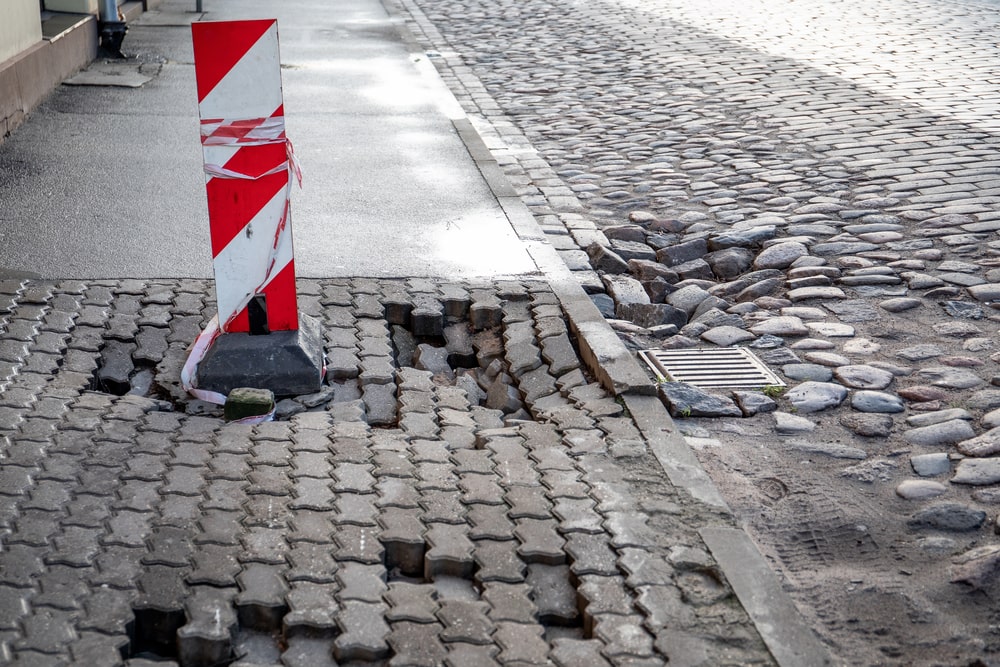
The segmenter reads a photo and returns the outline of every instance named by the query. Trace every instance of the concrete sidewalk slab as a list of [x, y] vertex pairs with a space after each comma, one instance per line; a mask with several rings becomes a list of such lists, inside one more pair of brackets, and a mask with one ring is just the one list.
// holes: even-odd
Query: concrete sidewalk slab
[[[436, 75], [413, 62], [394, 23], [377, 1], [269, 3], [215, 1], [208, 4], [205, 20], [278, 17], [288, 130], [305, 174], [304, 189], [293, 192], [293, 223], [298, 273], [303, 276], [433, 276], [462, 278], [533, 273], [537, 270], [453, 127], [446, 108], [455, 102]], [[189, 3], [161, 3], [156, 21], [134, 23], [124, 46], [157, 75], [138, 89], [61, 88], [36, 112], [31, 123], [0, 146], [0, 193], [6, 205], [0, 215], [0, 265], [4, 272], [76, 278], [139, 277], [208, 277], [212, 276], [189, 27], [165, 25], [167, 13], [190, 19]]]

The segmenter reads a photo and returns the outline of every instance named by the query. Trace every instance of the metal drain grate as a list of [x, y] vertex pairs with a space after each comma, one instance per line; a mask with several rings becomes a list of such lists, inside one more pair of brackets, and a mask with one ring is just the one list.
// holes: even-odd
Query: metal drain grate
[[656, 374], [671, 381], [684, 382], [701, 388], [722, 387], [739, 387], [758, 388], [768, 386], [785, 386], [785, 384], [748, 349], [740, 347], [729, 348], [664, 350], [641, 350], [640, 355]]

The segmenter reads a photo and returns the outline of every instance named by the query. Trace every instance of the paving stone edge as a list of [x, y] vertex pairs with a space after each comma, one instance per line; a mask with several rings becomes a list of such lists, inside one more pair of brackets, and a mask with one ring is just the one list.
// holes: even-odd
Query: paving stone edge
[[[725, 516], [732, 518], [731, 510], [681, 434], [658, 396], [655, 385], [607, 322], [557, 253], [525, 204], [520, 199], [480, 134], [463, 112], [451, 121], [470, 155], [519, 237], [559, 300], [578, 343], [582, 360], [605, 389], [622, 399], [671, 483], [685, 490], [696, 500], [722, 511]], [[744, 530], [725, 525], [703, 527], [700, 534], [777, 663], [783, 667], [833, 664], [830, 655], [799, 612], [777, 576]], [[403, 41], [414, 57], [425, 51], [401, 19], [396, 27]], [[382, 1], [389, 16], [399, 17], [401, 9], [389, 0]], [[420, 11], [406, 2], [406, 12]], [[451, 94], [442, 81], [442, 89]]]

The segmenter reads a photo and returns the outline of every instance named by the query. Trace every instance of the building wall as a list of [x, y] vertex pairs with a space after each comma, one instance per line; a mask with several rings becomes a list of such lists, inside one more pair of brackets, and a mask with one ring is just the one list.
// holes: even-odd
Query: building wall
[[0, 64], [38, 42], [42, 39], [39, 4], [38, 0], [0, 0], [0, 14], [3, 18], [0, 22]]

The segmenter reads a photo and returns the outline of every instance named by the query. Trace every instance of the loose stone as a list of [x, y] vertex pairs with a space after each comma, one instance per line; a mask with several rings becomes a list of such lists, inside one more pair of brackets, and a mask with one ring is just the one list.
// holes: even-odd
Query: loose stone
[[789, 448], [800, 452], [811, 454], [821, 454], [832, 458], [858, 460], [863, 460], [867, 458], [867, 454], [864, 450], [857, 448], [834, 443], [818, 442], [805, 442], [799, 441], [789, 443]]
[[1000, 483], [1000, 458], [986, 458], [984, 459], [963, 459], [957, 466], [955, 475], [951, 479], [951, 483], [984, 486]]
[[892, 383], [894, 376], [889, 372], [865, 365], [847, 365], [837, 367], [834, 372], [836, 379], [849, 388], [878, 390], [886, 388]]
[[911, 467], [914, 469], [915, 473], [923, 477], [932, 477], [950, 472], [951, 468], [951, 463], [949, 457], [946, 453], [933, 453], [931, 454], [917, 455], [910, 458]]
[[791, 241], [786, 241], [766, 248], [758, 255], [753, 265], [754, 269], [783, 269], [791, 266], [794, 261], [801, 257], [809, 254], [808, 248], [802, 243]]
[[959, 532], [976, 530], [982, 526], [986, 518], [985, 512], [957, 503], [943, 503], [915, 513], [906, 524], [913, 529], [932, 529]]
[[972, 420], [974, 418], [967, 410], [959, 408], [952, 408], [908, 417], [906, 420], [907, 425], [914, 428], [928, 426], [945, 422], [954, 419]]
[[885, 414], [849, 414], [840, 418], [840, 424], [857, 435], [864, 437], [876, 437], [883, 438], [888, 436], [891, 432], [895, 421], [889, 416]]
[[897, 390], [897, 394], [906, 400], [914, 402], [923, 403], [934, 401], [941, 401], [946, 400], [949, 396], [948, 392], [938, 388], [925, 385], [917, 385], [903, 388]]
[[992, 456], [1000, 452], [1000, 428], [995, 428], [976, 437], [957, 443], [956, 447], [958, 451], [967, 456], [980, 458]]
[[847, 324], [831, 322], [808, 322], [806, 325], [812, 333], [828, 337], [852, 337], [855, 333], [855, 328]]
[[852, 397], [851, 406], [856, 410], [867, 413], [873, 413], [890, 414], [903, 412], [905, 408], [903, 402], [898, 396], [888, 393], [869, 390], [862, 390], [856, 392]]
[[817, 352], [811, 352], [804, 355], [806, 360], [816, 364], [828, 367], [837, 367], [850, 365], [850, 360], [845, 356], [833, 353], [819, 351]]
[[905, 480], [896, 487], [896, 493], [902, 498], [909, 500], [921, 500], [939, 496], [947, 492], [947, 487], [939, 482], [928, 480]]
[[843, 351], [848, 354], [870, 355], [881, 351], [881, 345], [868, 339], [863, 338], [859, 338], [845, 342], [843, 346]]
[[898, 297], [881, 301], [878, 306], [891, 313], [898, 313], [910, 310], [918, 307], [922, 305], [921, 300], [909, 297]]
[[838, 384], [809, 381], [799, 385], [788, 392], [785, 396], [799, 412], [815, 412], [838, 406], [844, 401], [848, 393], [846, 388]]
[[830, 286], [810, 286], [792, 289], [787, 293], [787, 297], [794, 302], [816, 299], [847, 299], [846, 295], [841, 288]]
[[909, 430], [903, 434], [904, 440], [910, 444], [932, 446], [950, 445], [974, 437], [975, 433], [967, 421], [955, 419], [941, 423]]
[[829, 368], [818, 364], [804, 363], [798, 364], [788, 364], [782, 367], [782, 373], [791, 380], [800, 381], [809, 381], [826, 382], [833, 378], [833, 371]]
[[689, 384], [681, 382], [668, 382], [659, 385], [659, 390], [673, 417], [740, 417], [743, 413], [733, 401], [727, 398], [711, 394]]
[[804, 417], [784, 412], [777, 411], [773, 413], [775, 420], [775, 430], [780, 434], [795, 434], [812, 432], [816, 427], [816, 423]]
[[737, 405], [746, 417], [750, 417], [756, 415], [776, 411], [777, 407], [777, 403], [768, 396], [762, 393], [753, 391], [734, 391], [732, 395]]
[[767, 334], [779, 336], [801, 336], [807, 334], [809, 330], [802, 321], [802, 320], [796, 317], [787, 317], [779, 316], [764, 321], [751, 327], [750, 330], [753, 334], [759, 335], [763, 335]]
[[934, 386], [952, 389], [968, 389], [983, 385], [985, 381], [974, 372], [964, 369], [958, 369], [946, 367], [931, 367], [917, 371], [917, 375], [929, 382]]

